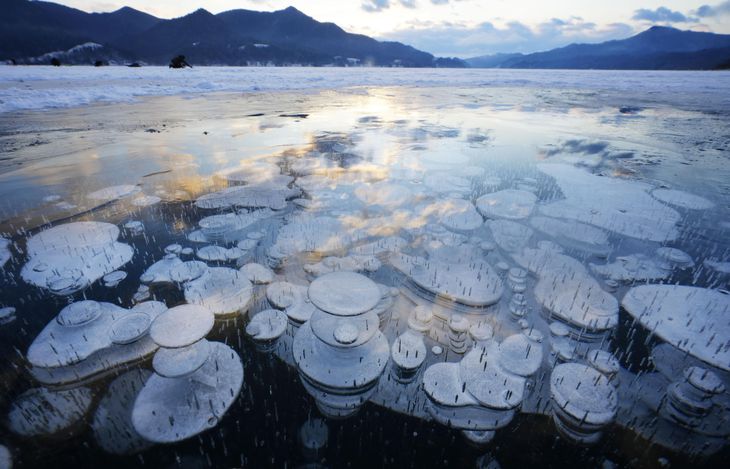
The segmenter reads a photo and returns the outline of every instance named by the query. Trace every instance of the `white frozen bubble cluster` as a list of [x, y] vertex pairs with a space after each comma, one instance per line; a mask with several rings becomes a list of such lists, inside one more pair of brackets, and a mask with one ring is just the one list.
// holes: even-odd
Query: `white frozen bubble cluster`
[[140, 192], [141, 190], [137, 185], [118, 185], [104, 188], [87, 194], [87, 198], [101, 202], [108, 202], [124, 198]]
[[214, 314], [205, 307], [194, 305], [182, 305], [167, 310], [154, 321], [150, 330], [150, 336], [160, 347], [153, 359], [154, 374], [148, 379], [134, 402], [131, 420], [135, 431], [148, 441], [160, 443], [171, 443], [189, 438], [216, 426], [236, 399], [243, 383], [243, 367], [240, 357], [228, 346], [219, 342], [209, 342], [205, 338], [214, 325]]
[[674, 285], [641, 285], [628, 291], [622, 301], [621, 305], [647, 329], [666, 342], [711, 365], [725, 371], [730, 371], [730, 348], [727, 344], [727, 339], [730, 335], [730, 295], [719, 291], [697, 287]]
[[195, 204], [198, 208], [207, 209], [217, 209], [241, 207], [248, 208], [268, 208], [274, 210], [281, 210], [285, 208], [288, 200], [298, 197], [301, 193], [298, 189], [292, 189], [274, 184], [264, 183], [255, 185], [233, 186], [201, 196], [196, 200]]
[[308, 322], [298, 329], [294, 339], [293, 354], [306, 388], [314, 396], [318, 406], [326, 416], [343, 417], [354, 413], [374, 390], [374, 386], [387, 365], [390, 352], [388, 341], [379, 329], [379, 316], [371, 310], [381, 301], [381, 291], [372, 280], [354, 272], [335, 272], [318, 277], [309, 287], [308, 296], [316, 308]]
[[304, 265], [304, 270], [310, 275], [314, 277], [318, 277], [325, 274], [340, 271], [365, 272], [375, 272], [381, 267], [381, 263], [375, 256], [348, 255], [343, 257], [329, 256], [316, 263]]
[[131, 246], [118, 242], [119, 230], [115, 225], [101, 222], [75, 222], [56, 226], [38, 233], [29, 239], [26, 248], [29, 259], [20, 273], [25, 281], [59, 295], [68, 295], [84, 289], [100, 278], [124, 265], [132, 259], [133, 253]]
[[678, 232], [676, 225], [680, 220], [679, 214], [649, 195], [652, 186], [638, 181], [594, 175], [573, 166], [562, 164], [538, 164], [538, 170], [554, 178], [565, 198], [544, 204], [540, 208], [541, 213], [549, 217], [571, 219], [590, 224], [623, 235], [644, 240], [664, 242], [676, 239]]
[[603, 429], [613, 421], [616, 415], [618, 407], [618, 391], [605, 375], [591, 367], [576, 363], [566, 363], [558, 365], [554, 368], [550, 377], [550, 390], [553, 418], [557, 428], [564, 435], [573, 440], [584, 443], [593, 443], [600, 439]]
[[254, 224], [273, 216], [275, 212], [268, 209], [263, 209], [250, 212], [228, 213], [213, 215], [202, 218], [198, 223], [200, 229], [192, 232], [187, 237], [192, 241], [206, 243], [232, 243], [238, 241], [245, 240], [247, 235]]
[[280, 310], [272, 309], [268, 309], [256, 313], [246, 327], [246, 334], [250, 336], [261, 350], [270, 350], [274, 343], [285, 333], [288, 323], [286, 314]]
[[352, 236], [346, 226], [340, 220], [330, 217], [315, 217], [304, 215], [296, 218], [282, 227], [277, 236], [276, 241], [268, 250], [268, 262], [273, 267], [279, 267], [286, 263], [289, 256], [307, 253], [317, 254], [322, 256], [340, 254], [353, 242]]
[[60, 384], [81, 381], [109, 371], [115, 368], [139, 361], [152, 355], [157, 349], [157, 345], [150, 338], [148, 332], [154, 319], [168, 309], [163, 303], [155, 302], [140, 303], [128, 311], [113, 304], [84, 300], [67, 305], [43, 330], [35, 339], [28, 350], [27, 357], [32, 375], [39, 381], [46, 384]]
[[246, 312], [251, 302], [253, 294], [253, 286], [246, 274], [235, 269], [223, 267], [212, 267], [204, 271], [202, 275], [184, 284], [184, 294], [187, 302], [205, 307], [219, 317], [224, 317]]

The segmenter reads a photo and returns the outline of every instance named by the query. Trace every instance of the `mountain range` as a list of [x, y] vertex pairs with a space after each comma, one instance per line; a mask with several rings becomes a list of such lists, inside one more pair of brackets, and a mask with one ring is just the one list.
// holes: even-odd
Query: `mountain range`
[[544, 52], [528, 54], [499, 54], [466, 59], [467, 64], [472, 67], [487, 68], [561, 69], [634, 69], [641, 70], [714, 69], [727, 68], [730, 64], [730, 35], [724, 35], [704, 32], [684, 31], [669, 27], [655, 26], [627, 39], [609, 41], [596, 44], [574, 44]]
[[240, 9], [213, 14], [201, 8], [181, 18], [161, 19], [128, 7], [109, 13], [90, 13], [50, 2], [23, 0], [3, 0], [0, 9], [0, 63], [7, 61], [22, 64], [48, 64], [54, 58], [65, 64], [122, 63], [139, 63], [166, 65], [172, 57], [184, 54], [192, 65], [372, 65], [376, 66], [577, 69], [730, 69], [730, 35], [680, 30], [668, 27], [656, 26], [629, 38], [594, 44], [574, 44], [547, 51], [528, 54], [496, 54], [463, 60], [455, 58], [439, 58], [399, 42], [379, 41], [364, 35], [348, 33], [335, 24], [319, 22], [292, 7], [277, 11], [265, 12]]
[[459, 59], [437, 57], [398, 42], [378, 41], [368, 36], [348, 33], [333, 23], [319, 22], [292, 7], [272, 12], [263, 12], [240, 9], [214, 14], [202, 9], [182, 17], [166, 20], [126, 7], [110, 13], [89, 13], [50, 2], [21, 0], [3, 0], [0, 10], [0, 61], [12, 60], [18, 63], [48, 63], [54, 56], [64, 63], [86, 63], [90, 61], [141, 62], [160, 65], [168, 63], [172, 57], [183, 54], [192, 65], [243, 65], [262, 64], [285, 65], [359, 65], [425, 67], [462, 67], [466, 64]]

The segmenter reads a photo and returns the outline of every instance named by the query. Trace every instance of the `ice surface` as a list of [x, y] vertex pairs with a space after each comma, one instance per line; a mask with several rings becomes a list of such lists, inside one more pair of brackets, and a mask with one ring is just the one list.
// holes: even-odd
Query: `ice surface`
[[53, 294], [66, 295], [84, 289], [101, 277], [117, 269], [131, 260], [134, 250], [128, 245], [117, 242], [119, 230], [115, 225], [99, 222], [75, 222], [56, 226], [32, 236], [27, 242], [27, 252], [29, 259], [20, 273], [25, 281], [42, 288], [48, 288]]
[[205, 209], [219, 209], [233, 207], [266, 208], [277, 210], [281, 210], [286, 207], [287, 200], [300, 196], [300, 191], [296, 189], [291, 189], [267, 183], [257, 185], [235, 186], [223, 189], [219, 191], [204, 195], [198, 198], [195, 203], [197, 207]]

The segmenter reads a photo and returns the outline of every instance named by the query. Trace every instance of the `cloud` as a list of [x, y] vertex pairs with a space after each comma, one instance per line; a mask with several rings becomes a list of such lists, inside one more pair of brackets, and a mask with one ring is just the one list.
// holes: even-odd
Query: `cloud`
[[730, 14], [730, 0], [728, 0], [714, 6], [708, 5], [704, 5], [698, 8], [694, 13], [698, 16], [704, 18], [726, 15]]
[[622, 23], [616, 23], [600, 26], [578, 17], [556, 18], [532, 26], [516, 21], [509, 22], [503, 25], [496, 25], [491, 22], [484, 22], [475, 26], [445, 22], [438, 23], [430, 22], [411, 22], [406, 28], [387, 34], [384, 39], [400, 41], [439, 56], [455, 56], [465, 58], [498, 53], [508, 53], [517, 52], [528, 53], [560, 47], [573, 43], [595, 43], [615, 39], [623, 39], [636, 32], [632, 26]]
[[654, 10], [646, 9], [642, 8], [635, 11], [632, 19], [636, 20], [653, 22], [674, 23], [684, 23], [697, 22], [697, 19], [689, 16], [687, 16], [680, 12], [671, 10], [665, 7], [660, 7]]
[[397, 3], [403, 6], [403, 7], [411, 9], [416, 8], [416, 0], [395, 0], [392, 3], [391, 0], [364, 0], [361, 4], [362, 9], [368, 12], [378, 12], [389, 9], [394, 3]]

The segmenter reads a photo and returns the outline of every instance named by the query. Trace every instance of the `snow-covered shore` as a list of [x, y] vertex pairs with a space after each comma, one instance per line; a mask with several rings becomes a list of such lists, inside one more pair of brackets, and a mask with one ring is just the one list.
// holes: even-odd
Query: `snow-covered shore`
[[491, 69], [395, 69], [373, 68], [270, 68], [200, 67], [183, 70], [171, 70], [165, 67], [130, 68], [126, 67], [86, 67], [0, 66], [0, 113], [80, 106], [100, 102], [132, 102], [142, 97], [230, 92], [292, 91], [301, 90], [338, 89], [361, 86], [374, 87], [383, 86], [533, 88], [578, 91], [582, 95], [595, 101], [595, 105], [650, 105], [654, 103], [688, 109], [723, 113], [730, 109], [730, 72], [523, 70]]

